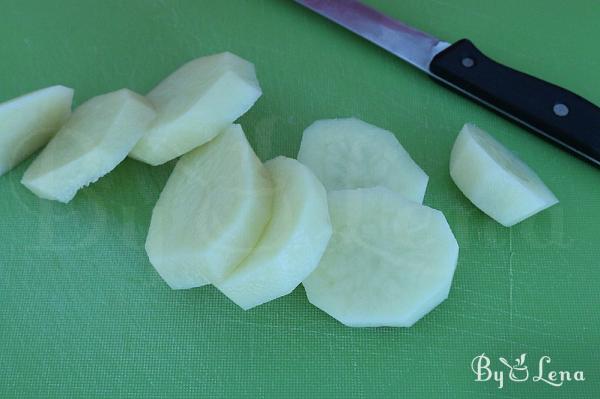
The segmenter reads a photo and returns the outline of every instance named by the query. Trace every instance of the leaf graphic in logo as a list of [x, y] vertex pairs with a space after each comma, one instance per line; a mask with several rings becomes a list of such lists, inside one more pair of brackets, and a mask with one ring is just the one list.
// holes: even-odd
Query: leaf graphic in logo
[[525, 362], [526, 354], [527, 353], [522, 353], [524, 354], [521, 354], [520, 358], [516, 359], [517, 365], [519, 366], [523, 366]]

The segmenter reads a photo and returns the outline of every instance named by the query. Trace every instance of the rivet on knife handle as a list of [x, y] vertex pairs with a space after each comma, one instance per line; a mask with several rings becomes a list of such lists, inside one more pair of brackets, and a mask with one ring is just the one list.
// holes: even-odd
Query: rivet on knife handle
[[567, 148], [577, 155], [600, 166], [600, 108], [583, 98], [565, 89], [513, 69], [496, 62], [481, 53], [469, 40], [464, 39], [455, 43], [435, 56], [430, 64], [430, 72], [443, 82], [449, 84], [460, 92], [474, 98], [503, 115], [518, 122], [527, 128]]

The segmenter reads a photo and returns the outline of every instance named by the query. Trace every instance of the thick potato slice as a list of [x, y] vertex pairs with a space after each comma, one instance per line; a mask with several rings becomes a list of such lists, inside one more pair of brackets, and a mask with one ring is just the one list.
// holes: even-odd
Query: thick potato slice
[[355, 118], [316, 121], [304, 131], [298, 156], [298, 160], [309, 167], [323, 183], [327, 190], [336, 190], [382, 186], [403, 195], [408, 199], [421, 203], [424, 197], [428, 181], [428, 177], [414, 161], [392, 133]]
[[14, 167], [34, 152], [46, 144], [70, 116], [73, 94], [73, 89], [62, 86], [51, 86], [13, 99], [0, 104], [0, 176]]
[[344, 324], [356, 327], [395, 326], [409, 327], [447, 298], [458, 257], [458, 245], [442, 213], [438, 211], [408, 200], [401, 195], [384, 188], [363, 189], [335, 191], [329, 193], [329, 207], [333, 230], [333, 235], [318, 267], [303, 283], [309, 301]]
[[253, 249], [269, 220], [272, 206], [272, 184], [266, 170], [248, 143], [241, 126], [234, 124], [213, 140], [181, 157], [168, 180], [153, 211], [146, 244], [146, 248], [150, 261], [162, 278], [174, 289], [185, 289], [222, 281]]
[[134, 158], [152, 165], [159, 165], [177, 157], [209, 141], [247, 111], [256, 101], [262, 93], [256, 76], [253, 64], [229, 52], [196, 59], [185, 64], [164, 80], [148, 94], [147, 98], [154, 104], [157, 110], [157, 117], [149, 129], [130, 154]]
[[279, 157], [265, 163], [274, 185], [273, 209], [271, 219], [256, 247], [224, 281], [214, 285], [243, 309], [248, 309], [288, 294], [302, 282], [317, 266], [331, 235], [331, 225], [329, 217], [326, 191], [323, 186], [308, 168], [295, 160], [283, 157]]
[[92, 98], [77, 108], [71, 117], [28, 168], [22, 179], [22, 183], [34, 193], [42, 198], [60, 201], [65, 203], [70, 201], [79, 189], [94, 182], [112, 170], [122, 161], [140, 138], [155, 114], [151, 104], [143, 97], [127, 89], [117, 91]]
[[458, 135], [452, 150], [450, 164], [450, 174], [456, 185], [470, 201], [485, 213], [503, 225], [509, 227], [557, 203], [558, 199], [546, 186], [541, 180], [536, 173], [501, 144], [484, 131], [473, 124], [466, 124]]

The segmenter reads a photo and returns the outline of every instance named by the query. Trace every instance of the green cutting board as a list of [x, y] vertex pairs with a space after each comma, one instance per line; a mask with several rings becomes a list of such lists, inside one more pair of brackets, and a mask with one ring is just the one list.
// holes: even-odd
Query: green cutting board
[[[390, 55], [289, 1], [267, 0], [155, 1], [131, 0], [0, 1], [0, 101], [59, 82], [76, 89], [76, 105], [95, 95], [125, 87], [144, 93], [180, 64], [199, 56], [229, 50], [254, 62], [265, 95], [240, 121], [260, 159], [296, 155], [304, 127], [319, 118], [355, 116], [392, 131], [431, 178], [425, 203], [444, 212], [460, 244], [460, 256], [450, 298], [411, 328], [349, 329], [309, 304], [301, 286], [290, 295], [244, 313], [212, 287], [172, 292], [151, 267], [143, 248], [152, 208], [174, 164], [152, 167], [129, 159], [66, 205], [39, 199], [18, 183], [30, 160], [0, 178], [0, 397], [91, 397], [338, 398], [600, 397], [600, 171], [448, 91]], [[468, 36], [492, 57], [568, 88], [600, 105], [600, 4], [596, 1], [370, 0], [380, 10], [450, 41]], [[448, 174], [449, 152], [458, 131], [467, 120], [484, 127], [532, 166], [560, 199], [560, 204], [512, 228], [503, 228], [476, 209], [455, 187]], [[552, 359], [545, 369], [583, 371], [585, 382], [570, 381], [557, 388], [532, 379], [544, 354]], [[490, 370], [504, 371], [505, 384], [475, 381], [471, 360], [484, 352], [491, 360]], [[524, 352], [531, 376], [527, 382], [510, 382], [507, 368], [497, 360], [502, 356], [512, 362]]]

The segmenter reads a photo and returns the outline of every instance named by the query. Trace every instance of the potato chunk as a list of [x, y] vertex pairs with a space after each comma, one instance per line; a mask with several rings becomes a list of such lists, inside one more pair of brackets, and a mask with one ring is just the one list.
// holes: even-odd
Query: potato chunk
[[457, 186], [470, 201], [485, 213], [506, 227], [510, 227], [539, 212], [557, 203], [558, 199], [546, 186], [534, 171], [496, 140], [483, 130], [472, 124], [466, 124], [458, 135], [451, 153], [450, 168], [450, 174]]
[[384, 188], [370, 188], [329, 192], [329, 207], [333, 230], [332, 237], [318, 267], [303, 283], [309, 301], [345, 325], [357, 327], [396, 326], [409, 327], [447, 298], [458, 257], [458, 245], [442, 213], [438, 211], [408, 200], [401, 195]]
[[254, 248], [271, 216], [272, 198], [272, 184], [266, 170], [248, 143], [241, 126], [233, 125], [213, 140], [181, 157], [168, 180], [154, 208], [146, 243], [146, 248], [150, 261], [162, 278], [174, 289], [185, 289], [222, 281]]
[[428, 181], [428, 177], [414, 161], [392, 133], [355, 118], [316, 121], [304, 131], [300, 149], [298, 155], [298, 160], [308, 166], [323, 183], [327, 190], [337, 190], [383, 186], [403, 195], [408, 199], [421, 203], [424, 197]]
[[253, 64], [229, 52], [196, 59], [185, 64], [165, 79], [146, 96], [157, 108], [157, 117], [144, 136], [129, 155], [136, 159], [152, 165], [159, 165], [177, 157], [209, 141], [247, 111], [262, 94]]
[[0, 177], [47, 143], [70, 116], [73, 94], [73, 90], [63, 86], [51, 86], [13, 99], [0, 104]]
[[295, 288], [315, 269], [328, 243], [331, 233], [326, 192], [323, 186], [307, 167], [295, 160], [279, 156], [265, 164], [274, 184], [274, 193], [272, 217], [256, 247], [228, 277], [215, 286], [242, 308], [248, 309], [290, 293]]
[[127, 89], [117, 91], [92, 98], [77, 108], [71, 117], [33, 162], [26, 171], [21, 182], [39, 197], [66, 203], [71, 200], [79, 189], [94, 182], [112, 170], [124, 159], [140, 138], [155, 114], [151, 104], [143, 97]]

